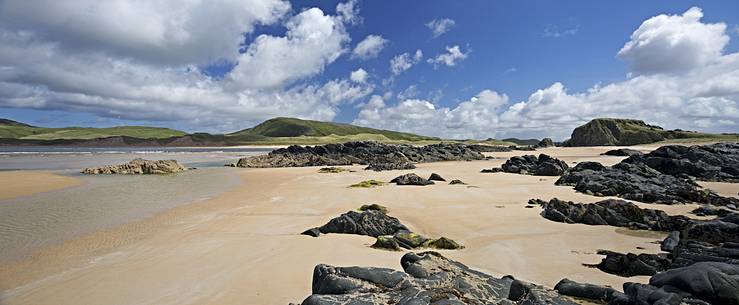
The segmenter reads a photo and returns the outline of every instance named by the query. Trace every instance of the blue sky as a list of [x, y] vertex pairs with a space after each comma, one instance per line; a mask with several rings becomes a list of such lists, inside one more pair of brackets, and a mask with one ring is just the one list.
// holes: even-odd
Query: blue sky
[[[46, 57], [26, 63], [37, 67], [21, 66], [12, 58], [13, 50], [0, 50], [0, 66], [19, 73], [0, 73], [0, 93], [0, 116], [43, 126], [107, 126], [125, 124], [167, 126], [189, 131], [227, 132], [249, 127], [266, 118], [281, 115], [328, 120], [449, 137], [566, 137], [573, 127], [597, 116], [635, 117], [672, 128], [730, 132], [739, 131], [735, 59], [729, 60], [739, 48], [739, 1], [629, 1], [607, 2], [581, 1], [369, 1], [349, 2], [354, 8], [350, 17], [332, 19], [342, 29], [325, 37], [329, 42], [306, 47], [297, 43], [292, 46], [314, 54], [287, 64], [264, 64], [265, 60], [281, 61], [275, 54], [290, 54], [291, 58], [305, 56], [301, 50], [280, 53], [278, 47], [257, 46], [257, 39], [268, 35], [276, 41], [285, 36], [290, 22], [316, 6], [324, 16], [315, 14], [310, 18], [338, 16], [339, 1], [297, 1], [253, 0], [238, 9], [234, 24], [214, 24], [214, 28], [233, 27], [232, 35], [220, 33], [227, 42], [243, 39], [242, 46], [213, 50], [201, 44], [208, 39], [186, 41], [157, 36], [158, 49], [148, 52], [145, 42], [139, 50], [123, 49], [120, 42], [147, 38], [146, 33], [106, 32], [54, 27], [54, 20], [80, 16], [61, 16], [34, 11], [33, 7], [8, 1], [0, 12], [0, 30], [11, 33], [32, 32], [31, 42], [61, 46], [54, 50], [60, 59], [53, 62]], [[649, 25], [668, 41], [685, 42], [678, 48], [649, 46], [616, 56], [643, 22], [660, 15], [684, 17], [673, 24]], [[696, 83], [695, 76], [709, 74], [710, 78], [697, 81], [732, 83], [727, 93], [708, 96], [691, 92], [645, 93], [642, 83], [659, 88], [681, 87], [679, 82]], [[654, 71], [633, 68], [652, 52], [661, 52], [677, 65], [686, 58], [711, 57], [678, 72], [669, 69], [670, 61]], [[46, 64], [52, 69], [61, 60], [101, 78], [59, 85], [59, 78], [76, 76], [42, 71]], [[353, 48], [368, 35], [379, 35], [387, 41], [376, 56], [364, 59], [351, 56]], [[418, 49], [424, 56], [404, 72], [393, 75], [389, 63], [403, 52], [413, 56]], [[449, 66], [428, 61], [456, 46], [466, 56]], [[287, 74], [261, 86], [254, 85], [262, 69], [284, 68]], [[123, 93], [105, 94], [106, 81], [116, 83], [125, 82], [130, 74], [142, 82], [132, 82]], [[436, 37], [427, 24], [433, 20], [451, 19], [454, 25]], [[122, 18], [111, 8], [88, 21], [107, 27], [109, 19]], [[531, 100], [536, 90], [557, 91], [558, 99]], [[180, 93], [187, 96], [180, 100], [161, 95], [203, 85], [202, 91]], [[149, 58], [149, 54], [187, 53], [183, 49], [195, 50], [176, 59]], [[360, 83], [348, 79], [351, 71], [366, 70], [368, 78]], [[169, 30], [197, 38], [199, 34], [185, 26]], [[685, 17], [692, 6], [703, 12], [698, 21]], [[136, 88], [159, 81], [163, 84], [154, 92]], [[164, 7], [135, 7], [156, 16]], [[513, 114], [511, 106], [521, 101], [525, 112]], [[87, 67], [80, 63], [87, 57], [101, 65]], [[277, 12], [255, 13], [261, 5], [273, 8]], [[6, 41], [22, 51], [31, 44]], [[251, 47], [256, 54], [247, 62], [242, 56]], [[197, 22], [229, 18], [214, 15]], [[130, 24], [140, 31], [148, 25], [134, 22]], [[185, 9], [178, 13], [191, 19], [193, 13]], [[86, 81], [102, 89], [88, 91]], [[109, 67], [127, 65], [125, 73]], [[716, 68], [704, 73], [702, 67], [715, 64]], [[695, 26], [683, 31], [678, 26], [690, 23]], [[336, 92], [354, 92], [334, 99]], [[316, 49], [336, 43], [338, 48]], [[629, 99], [619, 100], [619, 89]], [[619, 102], [630, 107], [608, 107]], [[615, 84], [607, 93], [598, 90]], [[272, 107], [270, 98], [283, 104]], [[660, 104], [657, 110], [648, 109], [655, 103]], [[710, 26], [723, 23], [723, 29]], [[231, 110], [220, 112], [225, 104]], [[552, 119], [561, 110], [561, 118]], [[183, 71], [196, 71], [194, 76]]]

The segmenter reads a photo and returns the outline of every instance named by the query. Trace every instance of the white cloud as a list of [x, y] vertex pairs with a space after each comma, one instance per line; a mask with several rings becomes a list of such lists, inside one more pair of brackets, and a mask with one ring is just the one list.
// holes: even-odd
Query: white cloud
[[456, 24], [454, 20], [447, 18], [441, 19], [436, 19], [429, 21], [431, 22], [426, 23], [426, 27], [430, 28], [434, 38], [438, 37], [452, 29]]
[[[372, 85], [339, 78], [318, 84], [309, 80], [343, 53], [349, 39], [344, 29], [345, 16], [328, 16], [318, 9], [309, 9], [294, 16], [281, 16], [290, 9], [287, 2], [267, 0], [201, 2], [177, 2], [167, 9], [150, 9], [167, 1], [133, 5], [126, 1], [86, 2], [31, 2], [0, 2], [0, 39], [0, 106], [50, 110], [61, 110], [91, 113], [99, 116], [133, 120], [185, 121], [196, 130], [222, 131], [243, 128], [273, 116], [290, 116], [323, 120], [330, 120], [337, 114], [340, 104], [356, 102], [373, 91]], [[256, 24], [275, 22], [282, 19], [287, 30], [285, 36], [260, 35], [246, 47], [246, 53], [238, 54], [238, 43], [243, 40], [243, 31], [251, 31]], [[231, 58], [239, 64], [221, 80], [203, 75], [197, 66], [210, 62], [212, 58]], [[201, 42], [212, 38], [208, 35], [231, 41], [229, 51]], [[137, 16], [153, 28], [125, 28]], [[226, 27], [214, 29], [207, 21], [222, 26], [232, 15], [238, 31]], [[60, 22], [71, 13], [83, 27]], [[179, 33], [176, 40], [169, 34], [151, 34], [157, 31], [157, 21], [165, 33]], [[199, 50], [178, 50], [191, 44], [198, 44]], [[198, 29], [213, 29], [201, 38]], [[158, 58], [169, 53], [173, 57], [164, 61]], [[152, 10], [130, 12], [141, 7]], [[129, 37], [123, 32], [134, 31]]]
[[348, 2], [342, 3], [337, 4], [336, 11], [341, 22], [348, 24], [354, 25], [362, 22], [362, 18], [359, 14], [359, 10], [357, 0], [349, 0]]
[[[739, 53], [715, 54], [716, 45], [725, 45], [721, 40], [725, 33], [725, 27], [718, 32], [706, 32], [707, 28], [716, 29], [712, 25], [699, 23], [698, 10], [692, 9], [680, 16], [658, 15], [647, 20], [623, 47], [631, 52], [644, 52], [648, 50], [663, 50], [662, 56], [676, 60], [687, 50], [673, 48], [674, 42], [687, 47], [686, 39], [692, 43], [691, 52], [714, 54], [701, 65], [676, 70], [652, 69], [647, 73], [606, 85], [595, 85], [584, 92], [570, 93], [561, 82], [536, 91], [524, 101], [510, 103], [505, 95], [486, 90], [472, 98], [453, 107], [435, 108], [430, 102], [422, 100], [404, 100], [395, 105], [362, 110], [354, 122], [358, 124], [389, 129], [398, 128], [423, 134], [457, 138], [518, 137], [540, 137], [549, 136], [558, 139], [568, 138], [573, 128], [597, 117], [616, 117], [641, 119], [669, 128], [693, 129], [735, 132], [739, 129]], [[657, 39], [644, 42], [646, 29], [654, 37], [661, 37], [672, 32], [676, 24], [683, 24], [681, 33], [671, 39]], [[698, 35], [710, 35], [719, 40], [713, 40], [714, 46], [697, 43], [687, 37]]]
[[352, 72], [351, 71], [350, 78], [351, 80], [358, 83], [364, 83], [366, 82], [368, 73], [364, 70], [364, 69], [360, 68], [356, 70]]
[[397, 94], [397, 99], [402, 100], [409, 99], [417, 97], [419, 93], [416, 85], [410, 85], [405, 89]]
[[352, 58], [364, 59], [364, 60], [376, 57], [383, 48], [387, 45], [388, 41], [381, 36], [377, 35], [368, 35], [367, 37], [357, 44], [352, 53]]
[[469, 51], [465, 52], [460, 51], [460, 46], [456, 45], [452, 47], [447, 46], [446, 49], [447, 53], [443, 53], [438, 55], [434, 58], [429, 58], [426, 62], [433, 64], [435, 68], [442, 64], [448, 66], [454, 66], [461, 61], [467, 58]]
[[579, 25], [575, 25], [572, 27], [564, 29], [560, 29], [557, 25], [550, 24], [545, 27], [543, 35], [544, 37], [553, 38], [558, 38], [575, 35], [579, 30]]
[[405, 71], [409, 69], [414, 65], [421, 61], [423, 57], [423, 52], [419, 49], [412, 55], [408, 52], [398, 55], [391, 59], [390, 64], [390, 68], [393, 74], [394, 75], [398, 75]]
[[660, 15], [647, 20], [631, 35], [631, 39], [618, 53], [618, 57], [630, 61], [634, 71], [640, 74], [646, 74], [668, 72], [685, 72], [703, 66], [714, 61], [721, 56], [722, 51], [729, 41], [729, 36], [725, 33], [727, 26], [723, 23], [708, 24], [700, 22], [703, 15], [701, 8], [693, 7], [681, 15]]

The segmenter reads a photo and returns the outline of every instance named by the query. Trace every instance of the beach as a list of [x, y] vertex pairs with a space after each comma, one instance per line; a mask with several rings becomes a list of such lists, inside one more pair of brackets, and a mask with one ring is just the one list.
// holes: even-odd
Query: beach
[[[499, 173], [483, 174], [480, 169], [500, 166], [508, 157], [532, 152], [485, 153], [496, 158], [487, 160], [419, 164], [416, 170], [378, 172], [364, 171], [361, 166], [351, 166], [354, 172], [318, 173], [317, 167], [255, 169], [219, 168], [223, 175], [233, 174], [238, 181], [210, 198], [172, 206], [144, 218], [77, 236], [57, 244], [33, 249], [19, 259], [7, 260], [0, 264], [1, 304], [283, 304], [302, 301], [311, 291], [311, 277], [314, 266], [322, 263], [339, 266], [375, 266], [400, 269], [399, 260], [404, 253], [369, 248], [375, 238], [354, 235], [328, 234], [315, 238], [299, 234], [304, 230], [321, 225], [340, 214], [368, 203], [376, 203], [389, 207], [389, 213], [418, 233], [428, 236], [446, 236], [464, 244], [465, 250], [441, 250], [445, 256], [495, 276], [511, 274], [520, 279], [551, 287], [563, 278], [620, 288], [626, 281], [647, 282], [648, 276], [619, 277], [582, 265], [596, 263], [603, 257], [595, 253], [600, 249], [624, 252], [657, 253], [665, 233], [552, 222], [540, 216], [540, 208], [525, 208], [527, 200], [557, 198], [579, 202], [595, 202], [604, 198], [577, 193], [570, 187], [553, 185], [556, 178]], [[450, 185], [443, 183], [425, 187], [388, 185], [374, 188], [359, 189], [346, 186], [368, 179], [388, 180], [408, 171], [424, 177], [436, 172], [448, 180], [460, 179], [469, 185]], [[624, 157], [600, 156], [607, 148], [542, 148], [535, 153], [545, 153], [568, 162], [597, 161], [610, 166]], [[639, 203], [640, 207], [662, 209], [671, 214], [686, 214], [697, 205], [660, 205]], [[715, 183], [716, 190], [736, 197], [739, 186]], [[0, 175], [0, 185], [12, 180], [13, 174]], [[37, 184], [27, 179], [29, 187]]]

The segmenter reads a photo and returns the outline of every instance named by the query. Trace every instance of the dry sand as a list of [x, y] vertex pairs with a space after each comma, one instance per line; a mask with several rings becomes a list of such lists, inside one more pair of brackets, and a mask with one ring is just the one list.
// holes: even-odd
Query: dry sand
[[[213, 199], [173, 209], [148, 219], [109, 230], [97, 232], [38, 252], [26, 260], [0, 266], [0, 304], [76, 304], [284, 304], [302, 301], [310, 292], [312, 271], [315, 264], [382, 266], [400, 269], [399, 260], [404, 253], [371, 249], [372, 237], [332, 234], [315, 238], [299, 235], [305, 229], [323, 224], [331, 218], [368, 202], [388, 206], [391, 214], [417, 232], [431, 237], [446, 236], [461, 242], [467, 248], [457, 251], [443, 251], [444, 255], [482, 271], [498, 276], [508, 274], [551, 287], [562, 278], [620, 287], [626, 281], [647, 282], [647, 277], [622, 278], [581, 265], [600, 261], [597, 249], [638, 252], [656, 252], [664, 234], [603, 226], [555, 223], [541, 218], [539, 208], [523, 208], [529, 198], [549, 199], [554, 197], [583, 202], [592, 202], [603, 199], [576, 193], [570, 187], [554, 186], [555, 177], [539, 177], [500, 173], [480, 174], [479, 169], [500, 166], [501, 160], [423, 164], [413, 171], [422, 176], [435, 172], [448, 179], [462, 179], [470, 186], [440, 184], [423, 187], [389, 185], [370, 189], [351, 189], [347, 185], [368, 179], [389, 180], [402, 173], [412, 171], [370, 172], [360, 170], [335, 174], [319, 174], [315, 168], [259, 169], [237, 169], [243, 185]], [[539, 151], [573, 162], [589, 160], [612, 164], [623, 158], [598, 156], [608, 148], [551, 148]], [[690, 205], [667, 206], [639, 204], [644, 207], [661, 208], [672, 214], [685, 213], [696, 206]], [[502, 158], [527, 152], [489, 153]], [[734, 195], [739, 191], [736, 186], [730, 186]]]
[[74, 186], [82, 185], [84, 181], [72, 177], [59, 175], [51, 172], [39, 171], [0, 171], [0, 200], [10, 199], [42, 192], [52, 191]]

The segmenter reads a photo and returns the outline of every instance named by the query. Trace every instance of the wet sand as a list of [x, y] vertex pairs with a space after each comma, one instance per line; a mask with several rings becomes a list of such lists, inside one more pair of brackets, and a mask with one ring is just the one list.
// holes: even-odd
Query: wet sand
[[83, 181], [73, 177], [60, 175], [52, 172], [40, 171], [0, 171], [0, 200], [10, 199], [39, 193], [62, 189], [82, 185]]
[[[422, 164], [413, 171], [367, 172], [356, 166], [357, 171], [334, 174], [318, 174], [316, 168], [256, 169], [233, 169], [242, 181], [240, 186], [211, 199], [175, 208], [143, 220], [90, 234], [38, 251], [25, 260], [0, 265], [0, 304], [284, 304], [302, 301], [310, 292], [312, 269], [317, 264], [379, 266], [400, 269], [399, 260], [404, 253], [371, 249], [372, 237], [332, 234], [315, 238], [298, 235], [305, 229], [323, 224], [333, 217], [367, 203], [378, 203], [388, 207], [391, 214], [417, 232], [431, 237], [446, 236], [466, 245], [464, 250], [442, 251], [444, 255], [482, 271], [499, 276], [507, 274], [551, 287], [562, 278], [620, 287], [626, 281], [647, 282], [647, 277], [621, 278], [581, 264], [599, 262], [598, 248], [626, 252], [657, 252], [662, 233], [635, 231], [607, 226], [592, 226], [551, 222], [541, 217], [539, 208], [524, 208], [529, 198], [549, 199], [554, 197], [583, 202], [593, 202], [603, 199], [574, 192], [571, 187], [553, 186], [556, 177], [539, 177], [500, 173], [482, 174], [479, 169], [500, 166], [509, 155], [522, 155], [528, 152], [488, 153], [501, 158], [495, 160]], [[389, 180], [405, 172], [414, 172], [424, 177], [435, 171], [447, 179], [462, 179], [470, 186], [440, 184], [423, 187], [389, 185], [370, 189], [351, 189], [348, 185], [367, 179]], [[613, 164], [623, 158], [599, 156], [606, 148], [551, 148], [537, 151], [559, 157], [571, 164], [587, 160]], [[667, 206], [639, 204], [643, 207], [664, 209], [671, 214], [685, 214], [696, 205]], [[732, 185], [734, 196], [739, 190]]]

